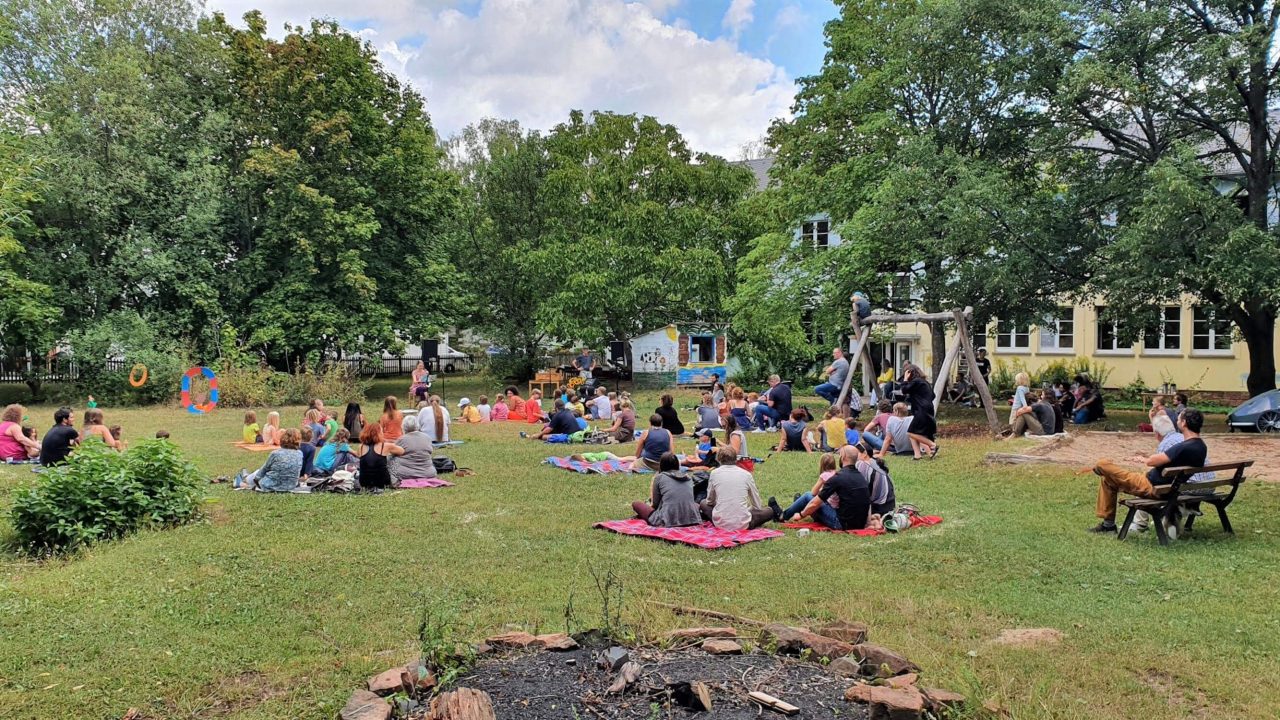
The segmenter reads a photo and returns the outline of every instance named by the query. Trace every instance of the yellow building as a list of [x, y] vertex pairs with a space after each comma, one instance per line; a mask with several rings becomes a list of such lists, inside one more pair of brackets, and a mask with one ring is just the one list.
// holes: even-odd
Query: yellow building
[[[1120, 344], [1114, 324], [1099, 321], [1100, 306], [1063, 307], [1061, 315], [1043, 326], [1031, 327], [994, 323], [988, 329], [985, 345], [993, 362], [1019, 363], [1033, 373], [1046, 363], [1083, 356], [1105, 364], [1112, 370], [1105, 384], [1109, 387], [1124, 387], [1139, 378], [1148, 388], [1157, 388], [1169, 381], [1182, 389], [1246, 394], [1250, 357], [1245, 343], [1233, 337], [1229, 322], [1215, 320], [1212, 311], [1189, 300], [1183, 304], [1165, 306], [1160, 329], [1146, 332], [1136, 344]], [[927, 326], [902, 323], [896, 328], [892, 353], [899, 367], [901, 358], [912, 359], [926, 368], [931, 367], [933, 351]]]

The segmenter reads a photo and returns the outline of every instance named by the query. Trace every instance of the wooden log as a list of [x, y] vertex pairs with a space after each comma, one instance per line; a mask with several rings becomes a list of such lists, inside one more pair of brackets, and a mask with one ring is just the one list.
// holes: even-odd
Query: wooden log
[[969, 378], [979, 392], [992, 433], [997, 436], [1001, 431], [1003, 426], [996, 416], [992, 396], [986, 382], [978, 368], [976, 356], [968, 329], [968, 319], [972, 314], [972, 308], [966, 308], [964, 312], [956, 311], [953, 315], [957, 328], [957, 337], [964, 353], [969, 371]]
[[858, 324], [863, 326], [881, 323], [923, 322], [944, 321], [953, 321], [956, 313], [963, 313], [966, 318], [972, 317], [972, 307], [967, 307], [963, 311], [959, 310], [948, 312], [926, 313], [890, 314], [873, 314], [861, 320]]
[[1043, 456], [1007, 453], [993, 453], [986, 453], [985, 461], [990, 463], [1007, 464], [1032, 464], [1055, 463], [1059, 461]]
[[648, 601], [651, 605], [662, 607], [678, 615], [690, 615], [710, 618], [729, 621], [735, 623], [757, 626], [762, 626], [767, 624], [763, 621], [704, 609], [682, 606], [656, 601]]
[[747, 696], [750, 700], [766, 708], [774, 710], [785, 715], [794, 715], [800, 713], [800, 708], [765, 693], [757, 691], [751, 691]]
[[497, 720], [489, 694], [482, 691], [470, 688], [459, 688], [459, 689], [441, 694], [432, 700], [426, 720]]
[[[870, 327], [863, 327], [849, 357], [853, 359], [857, 359], [861, 357], [866, 345], [870, 332]], [[837, 407], [845, 405], [849, 396], [851, 389], [853, 374], [853, 367], [851, 361], [850, 366], [836, 403]]]

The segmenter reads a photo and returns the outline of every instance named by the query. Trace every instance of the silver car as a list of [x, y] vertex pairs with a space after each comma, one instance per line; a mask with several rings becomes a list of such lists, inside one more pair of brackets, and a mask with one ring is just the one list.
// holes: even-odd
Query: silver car
[[1237, 429], [1249, 429], [1264, 433], [1273, 433], [1280, 432], [1280, 390], [1271, 390], [1247, 400], [1228, 415], [1228, 427], [1233, 431]]

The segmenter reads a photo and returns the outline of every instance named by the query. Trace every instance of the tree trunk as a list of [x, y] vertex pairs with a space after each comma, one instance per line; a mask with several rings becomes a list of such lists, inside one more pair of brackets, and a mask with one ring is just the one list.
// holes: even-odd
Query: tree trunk
[[1250, 397], [1276, 388], [1275, 328], [1276, 316], [1275, 311], [1254, 307], [1250, 311], [1238, 310], [1233, 313], [1236, 324], [1244, 338], [1248, 348], [1250, 357], [1250, 365], [1247, 387]]
[[946, 353], [946, 324], [942, 321], [934, 321], [929, 323], [931, 338], [932, 357], [931, 368], [931, 376], [934, 382], [937, 383]]

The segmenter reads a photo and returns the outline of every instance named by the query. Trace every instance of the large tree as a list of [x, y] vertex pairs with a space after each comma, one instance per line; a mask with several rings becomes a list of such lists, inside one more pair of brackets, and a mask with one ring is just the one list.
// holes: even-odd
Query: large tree
[[1235, 1], [1217, 0], [1109, 0], [1076, 3], [1063, 17], [1072, 34], [1060, 74], [1046, 76], [1042, 102], [1052, 110], [1054, 123], [1073, 132], [1071, 142], [1054, 149], [1052, 165], [1064, 180], [1064, 187], [1096, 210], [1091, 217], [1096, 244], [1086, 289], [1103, 297], [1113, 314], [1137, 318], [1142, 326], [1154, 319], [1152, 309], [1190, 294], [1232, 321], [1249, 347], [1250, 369], [1247, 385], [1251, 395], [1276, 387], [1275, 327], [1280, 305], [1280, 235], [1275, 208], [1276, 164], [1280, 126], [1271, 115], [1280, 100], [1280, 49], [1276, 45], [1280, 7], [1274, 0]]

